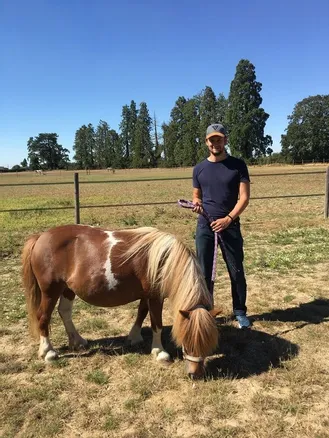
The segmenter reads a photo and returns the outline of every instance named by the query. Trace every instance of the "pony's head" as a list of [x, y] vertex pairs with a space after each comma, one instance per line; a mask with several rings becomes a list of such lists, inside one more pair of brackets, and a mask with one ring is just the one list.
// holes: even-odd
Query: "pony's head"
[[202, 378], [205, 372], [204, 363], [205, 357], [211, 354], [216, 347], [218, 342], [218, 329], [214, 317], [221, 311], [218, 309], [213, 309], [209, 311], [204, 305], [199, 305], [194, 308], [189, 310], [180, 310], [180, 334], [176, 342], [181, 344], [187, 372], [190, 378], [195, 379]]

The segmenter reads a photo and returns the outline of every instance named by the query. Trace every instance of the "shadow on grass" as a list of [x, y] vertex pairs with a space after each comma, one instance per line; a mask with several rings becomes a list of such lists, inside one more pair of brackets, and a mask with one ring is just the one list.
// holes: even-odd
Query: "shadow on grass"
[[[301, 304], [297, 307], [292, 307], [284, 310], [280, 309], [275, 309], [270, 312], [257, 315], [250, 315], [250, 321], [277, 321], [298, 323], [293, 327], [272, 335], [252, 329], [243, 332], [231, 326], [221, 326], [220, 331], [221, 337], [217, 353], [220, 357], [214, 359], [208, 358], [207, 370], [210, 378], [215, 378], [227, 376], [233, 376], [237, 378], [243, 378], [265, 372], [271, 367], [280, 367], [283, 361], [289, 360], [298, 355], [299, 347], [296, 345], [280, 337], [280, 335], [302, 328], [310, 324], [319, 324], [323, 322], [329, 321], [329, 299], [318, 298], [308, 303]], [[225, 318], [218, 318], [217, 323], [225, 322]]]
[[258, 375], [268, 371], [271, 368], [277, 368], [282, 366], [282, 362], [289, 360], [298, 355], [299, 349], [298, 345], [292, 343], [282, 338], [252, 329], [248, 330], [241, 330], [232, 326], [222, 326], [220, 329], [220, 336], [218, 350], [214, 353], [220, 357], [208, 357], [206, 369], [208, 378], [213, 379], [227, 377], [242, 378], [246, 378], [252, 375]]
[[294, 322], [305, 322], [301, 327], [310, 324], [318, 324], [325, 321], [329, 321], [329, 300], [327, 299], [318, 298], [308, 303], [301, 304], [297, 307], [292, 307], [284, 310], [280, 309], [274, 309], [270, 312], [265, 313], [256, 315], [250, 315], [250, 319], [254, 321], [271, 321]]
[[[214, 354], [221, 357], [208, 357], [206, 365], [206, 370], [207, 378], [212, 379], [216, 379], [226, 377], [245, 378], [251, 375], [260, 374], [267, 371], [272, 367], [280, 367], [282, 361], [290, 359], [298, 354], [298, 346], [279, 337], [271, 335], [255, 330], [250, 330], [244, 331], [231, 326], [224, 325], [219, 327], [219, 346]], [[126, 337], [122, 336], [109, 338], [103, 338], [89, 341], [88, 350], [77, 354], [69, 352], [65, 347], [59, 349], [60, 354], [67, 358], [76, 356], [83, 357], [89, 357], [97, 354], [101, 354], [109, 356], [118, 355], [123, 355], [131, 353], [146, 354], [150, 354], [151, 350], [152, 336], [152, 330], [148, 327], [144, 327], [141, 332], [145, 342], [134, 347], [126, 345]], [[171, 338], [171, 326], [163, 326], [162, 338], [164, 347], [173, 359], [182, 359], [182, 354], [181, 349], [177, 348]]]

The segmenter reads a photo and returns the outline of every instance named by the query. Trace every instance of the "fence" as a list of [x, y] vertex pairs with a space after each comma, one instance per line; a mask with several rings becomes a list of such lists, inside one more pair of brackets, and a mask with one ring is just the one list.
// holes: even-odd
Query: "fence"
[[[74, 184], [74, 206], [50, 207], [16, 209], [4, 209], [0, 210], [0, 213], [9, 212], [36, 211], [54, 210], [75, 209], [75, 223], [80, 224], [80, 208], [113, 208], [131, 206], [173, 205], [178, 201], [160, 202], [134, 203], [126, 204], [113, 204], [91, 205], [80, 205], [80, 184], [112, 183], [111, 184], [126, 182], [137, 182], [160, 181], [187, 180], [191, 180], [191, 177], [169, 178], [153, 178], [124, 180], [102, 181], [89, 181], [79, 182], [79, 174], [77, 171], [74, 175], [74, 182], [61, 182], [51, 183], [47, 182], [29, 183], [28, 185], [53, 185]], [[314, 174], [325, 173], [325, 193], [286, 195], [272, 196], [250, 197], [254, 200], [259, 200], [291, 198], [312, 197], [324, 196], [324, 218], [328, 218], [329, 214], [329, 166], [325, 171], [297, 172], [262, 174], [251, 175], [252, 177], [275, 176], [297, 175], [308, 174]], [[14, 183], [10, 184], [0, 184], [0, 187], [26, 186], [27, 184], [19, 183]]]

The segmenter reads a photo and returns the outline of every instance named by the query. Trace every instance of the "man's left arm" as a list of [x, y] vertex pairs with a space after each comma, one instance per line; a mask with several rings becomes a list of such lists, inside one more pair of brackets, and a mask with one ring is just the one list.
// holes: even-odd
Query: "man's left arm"
[[240, 182], [239, 189], [239, 197], [238, 201], [232, 211], [225, 217], [217, 220], [211, 223], [212, 230], [219, 232], [223, 230], [229, 226], [238, 216], [240, 216], [247, 206], [249, 202], [250, 196], [250, 181], [244, 181]]
[[249, 204], [250, 196], [250, 183], [249, 181], [247, 182], [240, 182], [239, 191], [239, 198], [237, 203], [233, 209], [229, 214], [230, 217], [234, 220], [239, 216], [241, 215], [248, 205]]

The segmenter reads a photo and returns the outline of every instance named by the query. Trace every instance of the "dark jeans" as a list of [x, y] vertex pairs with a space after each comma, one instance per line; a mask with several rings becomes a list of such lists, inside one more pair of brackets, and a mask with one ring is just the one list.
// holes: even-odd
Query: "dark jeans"
[[[231, 289], [233, 305], [233, 311], [235, 315], [246, 314], [246, 294], [247, 288], [243, 265], [244, 254], [243, 251], [243, 240], [240, 229], [240, 223], [236, 221], [220, 233], [224, 244], [223, 246], [220, 239], [218, 239], [224, 261], [225, 261], [231, 281]], [[211, 280], [214, 251], [214, 233], [208, 224], [198, 224], [196, 232], [196, 249], [197, 257], [201, 266], [208, 288], [212, 293], [212, 284]]]

